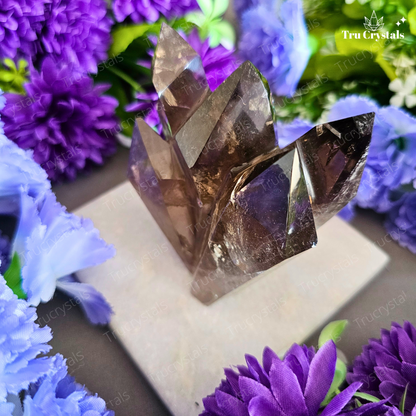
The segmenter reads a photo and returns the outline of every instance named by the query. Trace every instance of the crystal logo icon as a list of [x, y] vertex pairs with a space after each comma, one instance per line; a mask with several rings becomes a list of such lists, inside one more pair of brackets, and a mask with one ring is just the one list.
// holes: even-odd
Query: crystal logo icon
[[209, 89], [200, 57], [180, 35], [163, 23], [152, 65], [154, 86], [159, 96], [159, 111], [163, 124], [164, 137], [160, 136], [141, 119], [136, 120], [130, 153], [128, 177], [159, 226], [194, 278], [190, 291], [202, 302], [209, 304], [270, 268], [317, 245], [317, 229], [344, 207], [356, 194], [364, 168], [370, 143], [374, 118], [374, 112], [318, 125], [283, 149], [276, 145], [270, 90], [264, 78], [248, 60], [238, 68], [213, 92]]
[[384, 25], [382, 16], [379, 20], [374, 9], [370, 18], [364, 17], [365, 21], [363, 25], [366, 29], [374, 32], [378, 30], [383, 28]]

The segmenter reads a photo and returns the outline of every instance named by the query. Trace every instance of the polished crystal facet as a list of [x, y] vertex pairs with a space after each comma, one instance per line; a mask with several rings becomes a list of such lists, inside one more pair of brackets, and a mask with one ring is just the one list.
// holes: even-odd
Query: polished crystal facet
[[159, 97], [160, 102], [159, 111], [166, 136], [175, 135], [183, 124], [198, 107], [210, 92], [202, 62], [200, 57], [184, 39], [175, 31], [163, 22], [154, 56], [152, 68], [153, 76], [152, 80]]
[[250, 62], [245, 62], [213, 92], [209, 91], [199, 55], [168, 25], [163, 24], [153, 64], [153, 81], [159, 96], [159, 110], [164, 126], [164, 139], [138, 118], [136, 123], [129, 162], [129, 178], [157, 222], [194, 277], [191, 292], [204, 303], [210, 303], [261, 273], [289, 258], [317, 245], [317, 229], [347, 204], [356, 194], [365, 163], [371, 138], [374, 112], [317, 126], [283, 150], [276, 146], [270, 93], [264, 78]]

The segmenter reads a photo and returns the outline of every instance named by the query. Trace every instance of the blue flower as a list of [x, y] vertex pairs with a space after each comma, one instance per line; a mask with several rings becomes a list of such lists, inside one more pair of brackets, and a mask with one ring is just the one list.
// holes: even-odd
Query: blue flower
[[61, 291], [80, 302], [80, 306], [84, 311], [91, 323], [103, 325], [108, 323], [110, 317], [113, 312], [111, 307], [101, 293], [97, 292], [91, 285], [78, 282], [73, 275], [61, 278], [57, 280], [57, 288]]
[[8, 268], [10, 264], [11, 243], [8, 235], [3, 235], [2, 231], [0, 229], [0, 274], [4, 274], [4, 273]]
[[51, 360], [45, 357], [35, 358], [40, 354], [47, 353], [51, 348], [47, 343], [52, 337], [49, 327], [40, 328], [35, 322], [37, 318], [36, 310], [23, 300], [19, 300], [6, 284], [4, 278], [0, 275], [0, 399], [0, 414], [4, 414], [12, 408], [11, 404], [6, 404], [6, 394], [18, 394], [22, 389], [26, 389], [31, 382], [35, 382], [38, 378], [49, 371], [51, 367]]
[[276, 122], [275, 125], [275, 132], [279, 147], [283, 148], [287, 146], [299, 138], [314, 127], [314, 126], [311, 122], [297, 118], [290, 123]]
[[243, 13], [241, 25], [242, 35], [239, 47], [241, 55], [252, 62], [262, 73], [268, 81], [273, 92], [280, 96], [292, 96], [309, 60], [310, 52], [307, 41], [307, 31], [303, 13], [301, 0], [288, 0], [282, 3], [277, 13], [267, 2], [250, 9]]
[[[35, 209], [38, 215], [35, 222], [30, 224], [30, 232], [25, 245], [25, 252], [19, 254], [26, 259], [22, 270], [23, 288], [28, 295], [28, 301], [36, 305], [40, 303], [49, 301], [53, 295], [58, 279], [72, 274], [79, 270], [99, 264], [116, 254], [113, 247], [106, 244], [104, 240], [100, 239], [98, 230], [94, 228], [90, 220], [81, 218], [69, 213], [57, 202], [54, 194], [48, 190], [42, 203], [37, 206], [24, 195], [22, 202], [22, 217], [26, 214], [32, 217], [36, 215]], [[26, 235], [28, 231], [22, 230]]]
[[0, 137], [0, 158], [1, 162], [0, 167], [0, 195], [4, 197], [18, 194], [20, 189], [32, 198], [37, 199], [42, 197], [51, 186], [47, 178], [47, 174], [32, 158], [32, 151], [26, 151], [20, 148], [15, 144], [4, 136]]
[[408, 248], [412, 253], [416, 254], [416, 191], [410, 192], [403, 195], [389, 212], [386, 222], [386, 228], [391, 236], [402, 246]]
[[102, 296], [89, 285], [83, 285], [68, 277], [79, 270], [102, 263], [115, 254], [114, 247], [108, 245], [100, 237], [90, 220], [80, 218], [67, 212], [65, 208], [57, 202], [55, 196], [50, 189], [50, 184], [43, 169], [33, 161], [31, 153], [20, 149], [11, 141], [5, 139], [0, 142], [0, 178], [0, 193], [7, 203], [0, 203], [0, 214], [4, 214], [6, 207], [11, 212], [14, 205], [16, 213], [17, 228], [14, 234], [9, 259], [17, 255], [21, 266], [22, 289], [27, 294], [28, 302], [34, 305], [49, 301], [57, 288], [61, 288], [64, 292], [78, 300], [92, 323], [107, 324], [111, 314], [111, 308]]
[[38, 382], [30, 387], [29, 392], [24, 401], [24, 416], [42, 416], [46, 415], [63, 416], [113, 416], [114, 412], [106, 409], [105, 401], [96, 395], [92, 395], [82, 386], [75, 382], [74, 378], [68, 375], [68, 370], [66, 363], [62, 355], [58, 354], [52, 358], [53, 368], [47, 375], [42, 377]]

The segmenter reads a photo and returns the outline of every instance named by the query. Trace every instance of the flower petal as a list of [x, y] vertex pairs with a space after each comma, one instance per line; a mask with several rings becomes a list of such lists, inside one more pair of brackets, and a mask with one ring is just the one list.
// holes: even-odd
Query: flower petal
[[243, 402], [236, 398], [217, 389], [215, 393], [215, 396], [218, 406], [221, 410], [225, 416], [249, 416], [246, 405]]
[[308, 410], [306, 406], [305, 399], [297, 378], [291, 369], [284, 363], [279, 360], [274, 360], [270, 373], [270, 383], [273, 394], [285, 414], [293, 416], [304, 416], [308, 415]]
[[70, 277], [57, 279], [57, 288], [59, 289], [71, 297], [75, 298], [79, 302], [87, 317], [92, 324], [97, 324], [104, 325], [109, 323], [113, 312], [112, 308], [105, 299], [103, 295], [97, 291], [94, 287], [88, 284], [80, 283]]
[[256, 397], [251, 400], [248, 407], [249, 415], [252, 416], [285, 416], [285, 415], [278, 406], [277, 406], [263, 397], [259, 396], [261, 397]]
[[305, 390], [305, 401], [310, 415], [316, 415], [321, 404], [330, 388], [333, 378], [334, 378], [337, 356], [335, 343], [332, 341], [328, 341], [320, 348], [311, 363]]
[[398, 341], [398, 345], [399, 353], [404, 362], [408, 362], [412, 364], [416, 364], [416, 346], [404, 329], [400, 328], [397, 328]]
[[320, 416], [335, 416], [343, 409], [353, 396], [356, 391], [361, 387], [362, 383], [356, 382], [349, 386], [344, 390], [333, 398], [323, 411]]
[[242, 399], [245, 403], [249, 403], [252, 398], [259, 396], [263, 397], [269, 401], [274, 402], [275, 400], [270, 390], [266, 387], [260, 383], [252, 379], [245, 377], [239, 377], [239, 385]]
[[276, 353], [270, 348], [269, 347], [265, 347], [263, 353], [263, 367], [268, 375], [272, 366], [273, 360], [278, 359], [276, 360], [280, 360]]

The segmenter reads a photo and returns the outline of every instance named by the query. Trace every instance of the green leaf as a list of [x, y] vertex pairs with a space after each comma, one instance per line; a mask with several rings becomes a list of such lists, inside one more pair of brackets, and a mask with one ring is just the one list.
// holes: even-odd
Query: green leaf
[[379, 64], [374, 62], [368, 52], [364, 52], [360, 59], [362, 60], [357, 59], [356, 56], [334, 55], [317, 56], [315, 63], [316, 73], [321, 76], [326, 76], [331, 80], [335, 81], [348, 78], [348, 77], [361, 76], [359, 77], [367, 76], [374, 79], [386, 76]]
[[[222, 45], [228, 49], [232, 49], [235, 43], [236, 38], [234, 29], [232, 25], [228, 22], [223, 20], [219, 22], [212, 25], [212, 30], [216, 32], [217, 36], [219, 36], [219, 41]], [[211, 35], [211, 30], [210, 33]]]
[[12, 259], [10, 266], [4, 274], [4, 278], [7, 284], [13, 292], [17, 295], [19, 299], [26, 299], [27, 295], [23, 290], [21, 286], [22, 281], [21, 276], [21, 265], [19, 257], [16, 252]]
[[308, 40], [307, 38], [308, 44], [308, 46], [311, 52], [311, 55], [313, 55], [318, 51], [320, 46], [320, 42], [318, 38], [316, 36], [309, 34], [308, 35]]
[[386, 61], [381, 53], [379, 53], [376, 58], [374, 62], [378, 63], [385, 73], [390, 80], [391, 81], [393, 81], [397, 77], [395, 69], [388, 61]]
[[209, 38], [209, 44], [211, 48], [214, 48], [218, 46], [221, 42], [222, 36], [215, 26], [211, 26], [209, 29], [209, 34], [208, 32]]
[[199, 12], [194, 12], [190, 13], [185, 16], [186, 20], [200, 27], [205, 23], [206, 19], [205, 15], [203, 13]]
[[0, 81], [2, 81], [8, 83], [12, 82], [15, 78], [17, 76], [13, 73], [6, 71], [0, 70]]
[[410, 30], [413, 35], [416, 35], [416, 7], [415, 7], [411, 9], [408, 14], [408, 19]]
[[[17, 72], [17, 69], [15, 64], [14, 61], [8, 58], [5, 58], [3, 62], [9, 69], [13, 70], [13, 72]], [[19, 63], [21, 62], [20, 60]], [[25, 62], [24, 60], [23, 62]]]
[[347, 320], [337, 320], [339, 321], [334, 321], [325, 326], [320, 334], [318, 344], [319, 344], [319, 348], [323, 346], [327, 341], [332, 340], [336, 343], [340, 338], [345, 329], [348, 322]]
[[345, 363], [344, 363], [339, 359], [337, 359], [336, 363], [336, 367], [333, 380], [331, 384], [330, 388], [322, 404], [324, 406], [328, 404], [336, 394], [338, 392], [339, 388], [344, 381], [346, 377], [347, 369]]
[[108, 70], [112, 72], [119, 77], [129, 84], [135, 91], [139, 91], [143, 92], [143, 90], [139, 84], [130, 77], [130, 76], [119, 69], [115, 67], [108, 67]]
[[367, 401], [375, 403], [381, 401], [378, 398], [369, 394], [360, 392], [356, 392], [353, 396], [361, 398]]
[[361, 5], [358, 1], [355, 1], [349, 4], [343, 4], [342, 6], [342, 10], [343, 14], [352, 19], [363, 20], [364, 20], [364, 16], [368, 14], [368, 9], [365, 5]]
[[228, 7], [229, 3], [229, 0], [214, 0], [214, 4], [212, 13], [212, 17], [214, 18], [222, 16], [226, 11]]
[[122, 26], [115, 29], [112, 34], [113, 38], [113, 42], [110, 48], [109, 53], [109, 57], [114, 57], [118, 55], [122, 52], [126, 50], [129, 45], [136, 39], [144, 35], [146, 32], [155, 27], [155, 25], [143, 24], [138, 25], [132, 25]]
[[408, 386], [410, 384], [407, 384], [404, 392], [399, 405], [399, 409], [402, 413], [403, 415], [405, 412], [405, 403], [407, 394]]
[[200, 7], [205, 16], [210, 17], [213, 11], [213, 4], [212, 0], [197, 0], [198, 4]]

